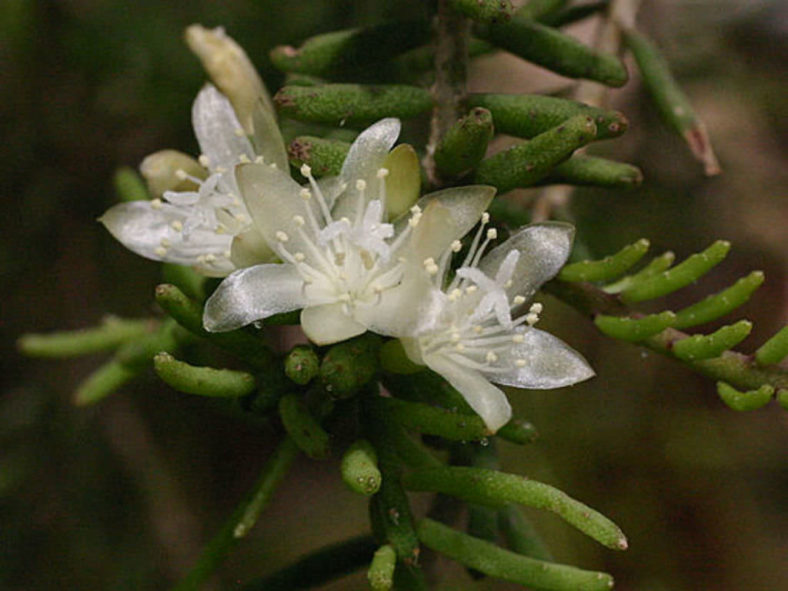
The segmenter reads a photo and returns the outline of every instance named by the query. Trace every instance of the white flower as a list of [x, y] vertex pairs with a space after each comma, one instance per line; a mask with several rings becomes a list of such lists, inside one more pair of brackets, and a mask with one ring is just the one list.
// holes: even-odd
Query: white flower
[[280, 312], [302, 308], [301, 325], [309, 339], [318, 344], [331, 344], [360, 334], [369, 329], [385, 335], [415, 322], [418, 299], [428, 286], [414, 261], [439, 254], [474, 225], [494, 194], [492, 187], [465, 187], [438, 192], [421, 199], [407, 214], [391, 224], [386, 219], [386, 178], [389, 172], [383, 165], [400, 131], [398, 119], [384, 119], [362, 132], [352, 145], [339, 177], [316, 182], [307, 165], [300, 172], [310, 181], [308, 187], [301, 187], [279, 168], [261, 164], [244, 164], [237, 168], [238, 185], [257, 229], [284, 264], [264, 264], [240, 270], [227, 277], [205, 305], [204, 324], [208, 331], [229, 331]]
[[457, 252], [462, 248], [458, 240], [437, 260], [424, 260], [424, 270], [433, 277], [433, 287], [421, 308], [419, 323], [412, 335], [401, 340], [410, 359], [430, 368], [441, 375], [460, 392], [469, 404], [481, 417], [492, 433], [510, 420], [511, 408], [504, 393], [490, 382], [523, 388], [547, 389], [565, 386], [590, 378], [594, 373], [582, 356], [554, 336], [533, 327], [542, 311], [541, 303], [525, 306], [541, 284], [555, 275], [569, 256], [574, 231], [571, 225], [560, 223], [546, 223], [526, 226], [483, 257], [486, 246], [497, 237], [496, 229], [485, 229], [490, 216], [485, 215], [465, 259], [448, 286], [444, 286], [452, 251]]
[[193, 127], [202, 153], [198, 162], [206, 169], [205, 178], [181, 170], [173, 171], [179, 180], [191, 182], [195, 189], [188, 191], [165, 191], [162, 197], [151, 200], [122, 203], [110, 208], [100, 219], [114, 237], [135, 253], [150, 259], [192, 266], [205, 275], [222, 277], [250, 261], [271, 260], [272, 254], [255, 232], [248, 233], [252, 219], [239, 194], [233, 169], [238, 163], [264, 160], [286, 169], [287, 159], [283, 141], [272, 114], [259, 102], [253, 117], [254, 133], [250, 139], [244, 131], [228, 99], [209, 83], [199, 92], [192, 109]]

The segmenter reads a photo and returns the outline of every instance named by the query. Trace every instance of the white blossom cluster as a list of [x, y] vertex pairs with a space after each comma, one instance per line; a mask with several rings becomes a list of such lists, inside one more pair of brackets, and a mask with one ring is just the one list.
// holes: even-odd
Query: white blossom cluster
[[[338, 177], [316, 180], [306, 164], [300, 172], [309, 182], [303, 187], [290, 176], [284, 144], [268, 102], [262, 96], [249, 113], [238, 113], [234, 101], [209, 84], [198, 95], [193, 108], [193, 126], [202, 152], [190, 172], [180, 167], [172, 172], [171, 189], [150, 201], [124, 203], [114, 206], [101, 219], [110, 232], [130, 250], [152, 259], [190, 265], [206, 275], [226, 277], [205, 304], [204, 325], [208, 331], [229, 331], [283, 312], [300, 310], [301, 327], [309, 339], [319, 345], [332, 344], [369, 331], [400, 339], [409, 359], [436, 371], [457, 389], [493, 432], [508, 422], [512, 413], [505, 394], [494, 384], [535, 389], [557, 388], [585, 380], [594, 374], [582, 356], [558, 339], [534, 327], [543, 308], [530, 302], [537, 289], [559, 271], [570, 253], [574, 229], [566, 223], [545, 223], [526, 226], [492, 249], [498, 232], [489, 226], [488, 206], [496, 190], [487, 186], [462, 186], [431, 193], [414, 202], [405, 214], [389, 220], [387, 203], [410, 198], [400, 194], [403, 176], [419, 174], [418, 167], [392, 171], [402, 161], [388, 157], [401, 131], [398, 119], [383, 119], [362, 132], [352, 145]], [[452, 269], [453, 260], [463, 249], [462, 239], [478, 224], [461, 264]]]

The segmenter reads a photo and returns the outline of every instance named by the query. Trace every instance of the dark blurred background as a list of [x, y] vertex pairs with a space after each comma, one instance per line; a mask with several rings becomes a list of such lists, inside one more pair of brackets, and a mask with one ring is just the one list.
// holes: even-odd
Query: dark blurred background
[[[103, 360], [40, 361], [19, 357], [13, 343], [22, 332], [77, 328], [96, 323], [107, 312], [134, 317], [153, 314], [152, 289], [159, 280], [159, 267], [124, 250], [94, 220], [114, 202], [110, 176], [118, 165], [136, 166], [147, 153], [170, 146], [195, 154], [188, 109], [205, 76], [181, 39], [187, 24], [222, 25], [247, 49], [273, 91], [282, 82], [265, 57], [269, 48], [333, 29], [412, 15], [423, 9], [419, 1], [210, 2], [1, 0], [0, 11], [0, 175], [5, 206], [0, 224], [1, 354], [4, 387], [0, 404], [0, 587], [6, 589], [162, 589], [184, 571], [254, 479], [271, 449], [272, 435], [219, 413], [203, 402], [172, 391], [149, 376], [93, 408], [74, 408], [70, 401], [75, 385]], [[600, 338], [585, 317], [550, 301], [543, 322], [588, 357], [599, 376], [589, 383], [559, 392], [520, 392], [511, 396], [518, 411], [538, 425], [542, 440], [527, 449], [501, 444], [504, 468], [552, 483], [616, 520], [628, 534], [631, 550], [617, 555], [595, 544], [551, 515], [529, 511], [560, 561], [613, 573], [621, 591], [762, 591], [788, 588], [788, 460], [786, 454], [788, 413], [773, 404], [752, 413], [735, 413], [720, 403], [712, 383], [657, 355]], [[722, 237], [735, 244], [729, 258], [708, 277], [667, 300], [675, 308], [720, 289], [754, 269], [764, 269], [768, 281], [733, 318], [749, 317], [756, 327], [740, 349], [750, 352], [785, 323], [788, 313], [786, 118], [788, 7], [784, 1], [717, 0], [713, 1], [644, 0], [640, 22], [659, 42], [707, 125], [725, 172], [707, 180], [680, 141], [663, 128], [635, 79], [611, 98], [633, 123], [628, 135], [598, 147], [598, 153], [639, 164], [647, 179], [642, 189], [633, 192], [581, 191], [574, 198], [579, 237], [594, 255], [605, 255], [643, 236], [651, 239], [654, 254], [672, 248], [680, 259]], [[336, 462], [298, 462], [257, 528], [221, 569], [222, 589], [291, 562], [304, 551], [365, 531], [366, 505], [339, 482]], [[481, 90], [559, 88], [568, 82], [528, 67], [515, 69], [501, 58], [483, 58], [472, 70], [472, 87]], [[462, 569], [448, 565], [443, 590], [472, 588]], [[363, 575], [334, 584], [330, 589], [364, 589]], [[513, 586], [487, 580], [474, 589], [509, 589]]]

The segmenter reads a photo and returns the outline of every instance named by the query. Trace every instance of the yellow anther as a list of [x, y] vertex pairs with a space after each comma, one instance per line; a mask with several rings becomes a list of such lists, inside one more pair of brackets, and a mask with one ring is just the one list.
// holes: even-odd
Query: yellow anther
[[238, 157], [239, 162], [242, 163], [250, 163], [251, 161], [247, 155], [245, 154], [240, 154]]
[[275, 237], [278, 241], [283, 243], [288, 241], [289, 240], [289, 236], [283, 231], [280, 230], [275, 232]]
[[522, 305], [526, 300], [525, 296], [520, 295], [516, 295], [513, 299], [513, 305], [516, 306]]
[[538, 322], [539, 318], [537, 314], [533, 313], [528, 313], [525, 317], [526, 322], [531, 326], [532, 326]]
[[466, 288], [465, 289], [465, 290], [467, 294], [471, 294], [475, 293], [478, 289], [478, 286], [474, 285], [471, 285]]
[[492, 351], [488, 351], [485, 357], [486, 361], [489, 363], [493, 363], [497, 361], [498, 360], [498, 356]]
[[151, 206], [152, 208], [157, 210], [162, 208], [163, 207], [163, 203], [161, 199], [156, 198], [156, 199], [151, 200]]
[[299, 194], [301, 198], [305, 200], [309, 200], [311, 197], [311, 192], [308, 188], [304, 188], [300, 190]]
[[301, 175], [308, 179], [311, 175], [311, 168], [308, 164], [303, 164], [300, 169]]
[[176, 169], [175, 174], [176, 178], [181, 179], [179, 180], [184, 180], [188, 178], [188, 174], [182, 169]]
[[238, 137], [244, 137], [245, 135], [245, 134], [244, 130], [240, 128], [236, 128], [234, 131], [234, 134]]
[[451, 251], [455, 253], [459, 252], [462, 248], [462, 243], [458, 240], [454, 240], [451, 244]]
[[264, 163], [264, 159], [263, 156], [257, 156], [254, 161], [257, 164], [262, 164]]
[[481, 219], [481, 223], [484, 224], [488, 223], [490, 219], [490, 215], [488, 212], [484, 212], [482, 215]]
[[389, 172], [389, 170], [385, 168], [381, 168], [377, 170], [376, 176], [378, 179], [382, 179], [388, 176]]
[[212, 254], [206, 254], [204, 258], [205, 262], [210, 263], [214, 262], [216, 260], [216, 256]]
[[171, 225], [172, 229], [176, 231], [177, 232], [181, 232], [183, 228], [183, 226], [182, 222], [178, 220], [174, 220], [170, 225]]
[[198, 160], [199, 164], [206, 168], [209, 168], [210, 164], [210, 159], [205, 155], [203, 154], [199, 156]]
[[523, 334], [516, 334], [512, 336], [512, 341], [515, 343], [523, 343], [525, 339]]
[[543, 310], [543, 306], [541, 303], [537, 302], [533, 304], [532, 304], [529, 310], [529, 312], [536, 314], [540, 314]]
[[497, 238], [497, 229], [493, 228], [489, 228], [491, 229], [488, 229], [486, 235], [488, 239], [493, 240]]
[[366, 188], [366, 181], [362, 179], [358, 179], [355, 184], [356, 190], [360, 191], [364, 191]]
[[524, 359], [517, 359], [515, 362], [515, 366], [519, 368], [522, 368], [526, 366], [526, 360]]
[[296, 215], [294, 216], [293, 217], [293, 221], [296, 225], [300, 227], [304, 225], [305, 223], [305, 219], [300, 215]]
[[459, 352], [463, 352], [465, 349], [465, 347], [463, 343], [457, 343], [455, 346], [455, 350]]
[[303, 262], [306, 258], [303, 252], [298, 252], [293, 255], [295, 260], [298, 262]]
[[165, 256], [167, 252], [166, 248], [162, 246], [160, 246], [155, 249], [154, 253], [161, 257]]

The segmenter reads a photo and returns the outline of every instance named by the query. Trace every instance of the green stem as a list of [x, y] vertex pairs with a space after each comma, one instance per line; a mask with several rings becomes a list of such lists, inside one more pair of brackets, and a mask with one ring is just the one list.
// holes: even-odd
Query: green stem
[[156, 328], [157, 324], [153, 319], [129, 320], [111, 316], [102, 319], [101, 326], [73, 331], [62, 331], [46, 334], [27, 334], [20, 337], [17, 345], [21, 352], [29, 356], [42, 357], [74, 357], [114, 349], [126, 342], [150, 333]]
[[291, 565], [273, 574], [249, 583], [241, 587], [242, 591], [291, 591], [295, 589], [311, 589], [350, 573], [363, 567], [372, 559], [377, 547], [371, 536], [362, 536], [327, 546], [301, 558]]
[[174, 587], [172, 591], [197, 591], [224, 559], [237, 542], [253, 527], [262, 511], [269, 502], [276, 487], [282, 480], [286, 472], [298, 453], [298, 448], [290, 438], [286, 438], [279, 445], [264, 467], [260, 477], [246, 497], [237, 507], [218, 533], [209, 541], [197, 563], [182, 581]]

